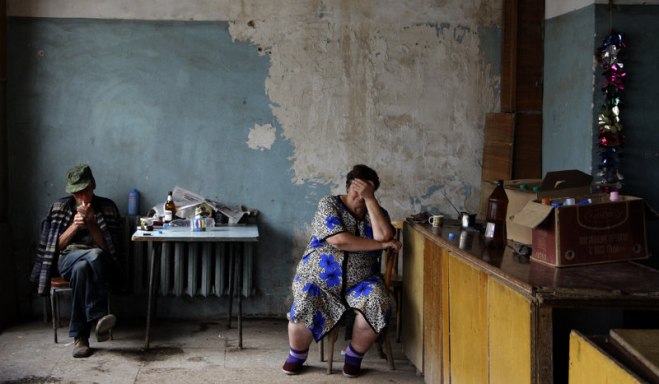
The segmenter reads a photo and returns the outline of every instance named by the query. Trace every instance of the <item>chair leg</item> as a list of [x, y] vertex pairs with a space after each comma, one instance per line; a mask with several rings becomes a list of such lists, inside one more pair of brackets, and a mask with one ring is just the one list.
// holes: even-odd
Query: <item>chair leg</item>
[[57, 295], [56, 291], [51, 289], [50, 297], [51, 307], [51, 317], [53, 326], [54, 342], [58, 344], [57, 330], [58, 325], [59, 327], [59, 311], [56, 294]]
[[328, 344], [328, 349], [329, 347], [328, 353], [327, 370], [327, 374], [332, 374], [333, 359], [335, 343], [338, 337], [338, 334], [339, 330], [337, 326], [335, 329], [334, 329], [327, 335], [329, 343]]
[[387, 358], [388, 368], [391, 370], [395, 370], [395, 367], [391, 342], [391, 331], [390, 333], [387, 329], [387, 334], [385, 338], [386, 358]]
[[400, 288], [396, 290], [396, 340], [399, 344], [401, 340], [400, 338], [402, 329], [402, 289]]
[[322, 338], [318, 344], [320, 360], [320, 362], [324, 362], [325, 361], [324, 350], [324, 339], [323, 340]]
[[[107, 298], [107, 302], [108, 304], [107, 309], [107, 313], [110, 314], [111, 314], [110, 299], [110, 293], [108, 293]], [[113, 328], [110, 328], [109, 332], [110, 340], [113, 340]]]

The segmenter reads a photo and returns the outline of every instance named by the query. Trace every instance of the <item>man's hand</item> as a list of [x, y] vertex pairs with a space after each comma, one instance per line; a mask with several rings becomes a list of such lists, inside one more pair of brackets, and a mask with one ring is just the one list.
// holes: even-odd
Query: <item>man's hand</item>
[[85, 227], [88, 223], [92, 223], [94, 219], [95, 215], [90, 203], [83, 203], [77, 207], [77, 212], [74, 218], [74, 224], [80, 227]]

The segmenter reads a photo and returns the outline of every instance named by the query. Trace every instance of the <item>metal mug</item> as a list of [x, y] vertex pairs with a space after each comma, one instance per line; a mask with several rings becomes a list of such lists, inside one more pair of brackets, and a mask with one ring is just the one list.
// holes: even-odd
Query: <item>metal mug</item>
[[476, 214], [472, 214], [465, 212], [461, 212], [460, 215], [460, 221], [462, 228], [469, 228], [474, 226], [476, 217]]

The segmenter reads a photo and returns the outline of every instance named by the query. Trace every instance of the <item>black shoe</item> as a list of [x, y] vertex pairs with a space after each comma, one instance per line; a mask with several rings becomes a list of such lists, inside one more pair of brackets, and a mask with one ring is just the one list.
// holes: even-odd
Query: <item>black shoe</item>
[[361, 372], [361, 368], [358, 366], [353, 365], [345, 363], [343, 369], [343, 375], [347, 377], [352, 378], [359, 376]]
[[296, 375], [300, 373], [303, 369], [303, 363], [295, 364], [297, 363], [287, 362], [289, 361], [285, 362], [282, 368], [282, 371], [288, 375]]
[[74, 341], [73, 353], [72, 354], [74, 358], [84, 358], [88, 357], [93, 353], [89, 345], [89, 342], [87, 338], [75, 338]]
[[116, 318], [113, 314], [109, 314], [99, 319], [96, 325], [95, 334], [96, 332], [96, 338], [98, 342], [102, 342], [106, 341], [110, 339], [110, 332], [116, 323]]

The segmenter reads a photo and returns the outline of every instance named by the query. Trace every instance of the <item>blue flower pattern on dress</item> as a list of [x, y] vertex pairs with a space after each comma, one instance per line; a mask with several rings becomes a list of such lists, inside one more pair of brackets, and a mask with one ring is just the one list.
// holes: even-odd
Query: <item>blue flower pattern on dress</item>
[[319, 263], [320, 267], [326, 270], [319, 275], [324, 280], [325, 280], [328, 287], [332, 287], [340, 284], [340, 277], [342, 276], [342, 272], [339, 263], [334, 259], [334, 255], [330, 254], [321, 254], [320, 257], [321, 259]]
[[310, 296], [320, 296], [320, 287], [315, 284], [311, 283], [307, 283], [303, 289], [306, 293], [307, 291]]
[[364, 227], [364, 236], [367, 238], [373, 239], [373, 230], [371, 226], [367, 224]]
[[313, 325], [310, 329], [314, 337], [314, 339], [318, 340], [319, 339], [323, 332], [323, 324], [324, 326], [326, 320], [320, 311], [317, 311], [313, 318]]
[[310, 246], [314, 248], [317, 248], [323, 245], [323, 241], [319, 240], [318, 240], [316, 236], [313, 236], [311, 242], [310, 241]]
[[336, 286], [340, 284], [340, 278], [342, 275], [341, 268], [336, 268], [338, 269], [331, 270], [324, 272], [320, 274], [320, 277], [325, 280], [328, 287], [331, 287]]
[[331, 230], [333, 230], [336, 226], [340, 225], [340, 220], [338, 217], [334, 216], [330, 216], [326, 218], [326, 226]]
[[332, 270], [340, 268], [340, 266], [338, 262], [334, 260], [334, 255], [330, 254], [321, 254], [320, 257], [321, 259], [319, 265], [320, 267], [325, 269], [326, 273]]
[[312, 253], [310, 253], [306, 255], [302, 258], [303, 263], [306, 264], [308, 262], [309, 258], [310, 257]]
[[352, 289], [350, 293], [352, 293], [353, 297], [357, 298], [361, 296], [365, 296], [364, 297], [369, 295], [373, 289], [372, 281], [370, 281], [366, 280], [358, 284]]
[[291, 322], [295, 322], [295, 314], [296, 304], [297, 303], [293, 302], [290, 310], [289, 317], [289, 318]]

